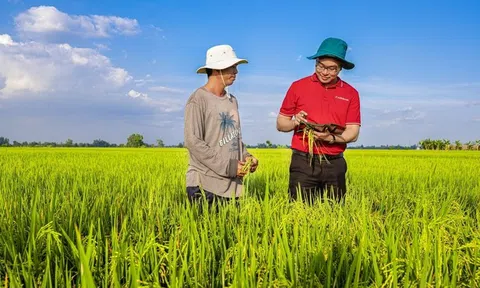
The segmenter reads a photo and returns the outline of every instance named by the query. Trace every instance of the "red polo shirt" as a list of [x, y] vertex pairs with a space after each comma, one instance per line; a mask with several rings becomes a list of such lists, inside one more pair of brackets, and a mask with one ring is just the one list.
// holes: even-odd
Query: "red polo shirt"
[[[280, 109], [280, 114], [291, 117], [303, 110], [308, 114], [306, 118], [309, 122], [320, 123], [333, 123], [344, 126], [348, 124], [361, 124], [360, 105], [359, 94], [357, 90], [343, 80], [339, 79], [336, 84], [328, 87], [324, 86], [318, 79], [315, 73], [314, 74], [303, 78], [293, 82], [287, 92]], [[328, 144], [328, 142], [322, 142], [322, 145], [318, 145], [314, 152], [316, 154], [323, 153], [321, 154], [336, 155], [346, 150], [346, 143], [340, 143]], [[304, 152], [308, 152], [308, 146], [307, 139], [303, 143], [303, 132], [294, 132], [291, 143], [292, 148]]]

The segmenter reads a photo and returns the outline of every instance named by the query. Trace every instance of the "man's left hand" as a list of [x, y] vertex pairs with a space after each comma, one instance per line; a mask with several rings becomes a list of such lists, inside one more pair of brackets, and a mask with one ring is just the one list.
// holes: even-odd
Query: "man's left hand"
[[327, 142], [331, 140], [331, 138], [330, 133], [324, 132], [320, 132], [314, 131], [313, 134], [314, 132], [315, 141], [327, 141]]
[[256, 159], [256, 158], [252, 156], [250, 156], [246, 157], [246, 161], [247, 160], [250, 158], [252, 159], [252, 163], [250, 168], [250, 172], [252, 173], [255, 172], [258, 166], [258, 159]]

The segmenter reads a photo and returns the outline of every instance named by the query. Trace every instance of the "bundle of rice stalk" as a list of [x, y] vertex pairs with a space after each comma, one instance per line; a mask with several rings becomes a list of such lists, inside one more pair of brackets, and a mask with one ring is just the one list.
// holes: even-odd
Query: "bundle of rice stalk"
[[245, 176], [244, 177], [248, 176], [250, 174], [250, 170], [253, 163], [253, 160], [250, 156], [249, 158], [247, 158], [245, 163], [243, 167], [242, 168], [242, 172], [246, 172]]
[[[327, 132], [330, 134], [335, 134], [335, 138], [336, 137], [343, 139], [340, 134], [346, 129], [343, 126], [331, 123], [327, 124], [320, 124], [302, 121], [300, 122], [305, 126], [301, 129], [297, 130], [297, 132], [303, 132], [302, 139], [303, 143], [307, 142], [310, 159], [310, 165], [311, 167], [314, 156], [314, 148], [318, 148], [318, 145], [314, 135], [315, 131], [324, 133]], [[323, 157], [330, 165], [330, 163], [325, 156], [325, 154], [320, 152], [319, 157], [320, 164]], [[320, 142], [320, 146], [325, 147], [321, 140]], [[321, 151], [321, 149], [317, 149], [317, 151]]]

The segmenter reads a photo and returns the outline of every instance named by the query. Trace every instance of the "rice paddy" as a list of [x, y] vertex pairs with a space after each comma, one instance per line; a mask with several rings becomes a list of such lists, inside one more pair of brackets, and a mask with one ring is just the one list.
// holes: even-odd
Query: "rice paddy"
[[325, 202], [309, 206], [299, 202], [289, 203], [287, 194], [290, 151], [286, 149], [253, 149], [249, 150], [259, 161], [258, 169], [246, 178], [246, 195], [237, 202], [210, 210], [188, 205], [184, 184], [187, 156], [185, 149], [73, 148], [0, 148], [0, 277], [3, 287], [480, 287], [480, 153], [476, 151], [409, 151], [349, 150], [346, 155], [348, 165], [347, 180], [347, 197], [344, 205]]

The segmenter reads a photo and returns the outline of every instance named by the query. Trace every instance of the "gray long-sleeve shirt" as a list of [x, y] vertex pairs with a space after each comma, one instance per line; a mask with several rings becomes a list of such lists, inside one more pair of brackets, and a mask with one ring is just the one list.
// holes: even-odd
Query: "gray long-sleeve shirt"
[[224, 197], [239, 197], [243, 191], [243, 181], [236, 177], [238, 161], [243, 160], [250, 155], [242, 141], [240, 120], [237, 99], [233, 96], [229, 97], [225, 95], [221, 97], [217, 96], [202, 87], [194, 91], [186, 103], [184, 118], [185, 122], [184, 131], [185, 146], [189, 152], [189, 162], [186, 177], [186, 186], [199, 186], [205, 190]]

